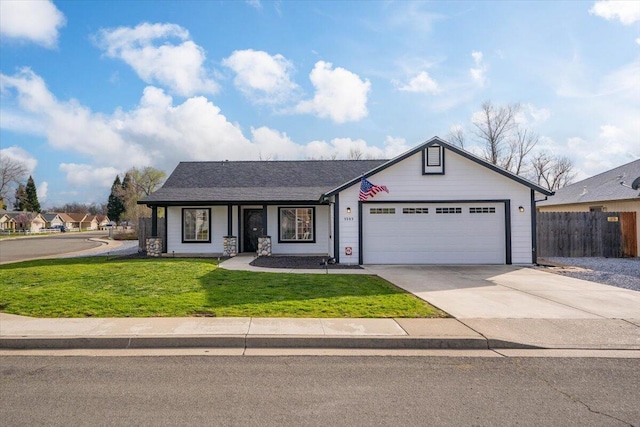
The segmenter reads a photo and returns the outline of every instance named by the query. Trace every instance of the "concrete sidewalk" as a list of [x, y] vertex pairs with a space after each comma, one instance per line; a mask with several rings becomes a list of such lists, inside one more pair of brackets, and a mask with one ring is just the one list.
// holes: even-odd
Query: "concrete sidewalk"
[[0, 313], [0, 349], [70, 349], [189, 348], [313, 348], [356, 349], [531, 349], [535, 348], [558, 349], [640, 350], [640, 321], [633, 322], [617, 319], [472, 319], [370, 319], [306, 318], [123, 318], [39, 319]]
[[322, 268], [314, 269], [288, 268], [269, 268], [253, 266], [249, 264], [256, 258], [253, 254], [242, 254], [226, 260], [221, 263], [219, 267], [227, 270], [246, 271], [260, 272], [281, 273], [306, 274], [345, 274], [368, 275], [374, 275], [377, 274], [366, 269], [358, 268], [350, 268], [332, 269], [330, 266], [327, 270]]

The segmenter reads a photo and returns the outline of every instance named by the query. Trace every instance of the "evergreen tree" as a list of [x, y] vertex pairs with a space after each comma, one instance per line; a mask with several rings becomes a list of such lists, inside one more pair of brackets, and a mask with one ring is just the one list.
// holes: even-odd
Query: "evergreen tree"
[[14, 200], [15, 198], [14, 206], [14, 210], [17, 211], [21, 211], [26, 210], [26, 204], [27, 196], [25, 187], [23, 184], [19, 184], [15, 192]]
[[25, 189], [26, 197], [26, 201], [23, 206], [26, 211], [41, 213], [41, 208], [38, 199], [37, 194], [37, 190], [33, 179], [31, 174], [28, 179], [27, 184]]
[[123, 184], [121, 183], [119, 175], [117, 175], [113, 183], [111, 188], [111, 192], [108, 199], [107, 208], [107, 215], [110, 220], [118, 222], [120, 221], [120, 218], [125, 209], [124, 204], [123, 197]]

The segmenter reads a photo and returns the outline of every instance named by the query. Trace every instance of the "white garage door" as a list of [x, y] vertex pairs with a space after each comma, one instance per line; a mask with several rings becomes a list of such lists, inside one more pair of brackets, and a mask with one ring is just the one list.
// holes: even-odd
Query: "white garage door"
[[503, 203], [413, 203], [401, 204], [363, 204], [363, 264], [505, 264], [505, 223]]

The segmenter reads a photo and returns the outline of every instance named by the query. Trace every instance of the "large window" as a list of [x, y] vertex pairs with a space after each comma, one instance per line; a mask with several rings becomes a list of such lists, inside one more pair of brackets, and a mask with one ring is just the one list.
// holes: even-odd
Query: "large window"
[[314, 218], [315, 208], [279, 208], [279, 242], [306, 243], [311, 243], [315, 242], [315, 227]]
[[182, 210], [183, 230], [183, 243], [210, 243], [211, 241], [210, 231], [211, 209], [207, 208], [185, 208]]

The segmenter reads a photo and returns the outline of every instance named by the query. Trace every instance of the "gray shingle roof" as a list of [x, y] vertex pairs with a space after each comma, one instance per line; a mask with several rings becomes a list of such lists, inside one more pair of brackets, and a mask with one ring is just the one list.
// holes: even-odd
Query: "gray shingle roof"
[[621, 181], [630, 186], [633, 181], [640, 176], [640, 159], [634, 161], [562, 188], [556, 191], [555, 195], [549, 197], [548, 200], [536, 203], [539, 206], [548, 206], [581, 203], [631, 199], [640, 197], [639, 191], [620, 185]]
[[181, 162], [160, 189], [139, 201], [146, 204], [163, 203], [177, 204], [184, 202], [253, 202], [276, 201], [318, 201], [324, 193], [384, 163], [387, 160], [329, 160], [311, 161], [269, 161]]

